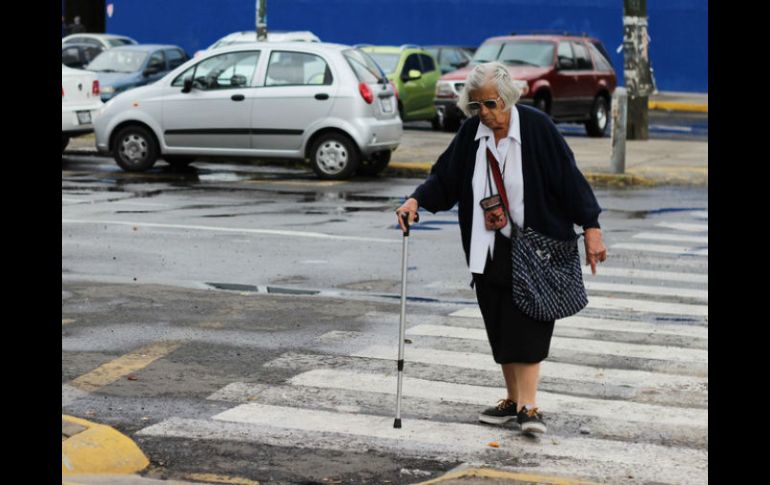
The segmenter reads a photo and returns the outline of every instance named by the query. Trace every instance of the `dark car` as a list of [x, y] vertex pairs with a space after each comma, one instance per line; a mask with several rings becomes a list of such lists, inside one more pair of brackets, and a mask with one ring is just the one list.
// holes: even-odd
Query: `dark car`
[[81, 69], [92, 61], [96, 57], [104, 51], [104, 47], [88, 43], [68, 43], [62, 45], [62, 64], [75, 69]]
[[518, 103], [532, 105], [549, 114], [555, 122], [584, 122], [588, 136], [601, 137], [606, 133], [608, 123], [611, 97], [617, 84], [616, 74], [605, 49], [598, 39], [580, 35], [510, 35], [487, 39], [477, 50], [467, 67], [444, 75], [437, 84], [435, 102], [441, 124], [445, 129], [456, 130], [464, 116], [456, 105], [458, 97], [469, 71], [477, 64], [496, 60], [506, 64], [512, 77], [522, 90], [522, 96]]
[[438, 61], [442, 75], [454, 71], [468, 65], [472, 58], [474, 51], [470, 48], [454, 46], [435, 45], [423, 47]]
[[88, 70], [96, 72], [99, 80], [102, 100], [106, 102], [114, 96], [129, 89], [153, 83], [175, 68], [187, 61], [189, 57], [183, 49], [177, 46], [169, 45], [141, 44], [137, 45], [127, 45], [106, 50], [85, 67]]

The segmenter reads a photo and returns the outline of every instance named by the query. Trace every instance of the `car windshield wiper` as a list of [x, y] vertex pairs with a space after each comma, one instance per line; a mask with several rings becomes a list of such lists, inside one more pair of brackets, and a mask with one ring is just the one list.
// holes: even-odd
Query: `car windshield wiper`
[[95, 69], [96, 72], [101, 72], [110, 73], [119, 72], [113, 69]]
[[527, 61], [526, 61], [515, 59], [510, 59], [508, 60], [502, 61], [507, 64], [520, 65], [525, 65], [536, 66], [538, 65]]

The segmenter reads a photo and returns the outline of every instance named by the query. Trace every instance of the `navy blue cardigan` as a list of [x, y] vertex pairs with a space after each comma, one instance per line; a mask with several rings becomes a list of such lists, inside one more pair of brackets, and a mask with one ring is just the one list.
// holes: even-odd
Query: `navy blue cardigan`
[[[547, 115], [532, 107], [517, 105], [521, 130], [522, 169], [524, 192], [524, 226], [557, 239], [568, 240], [575, 239], [574, 224], [585, 228], [599, 228], [598, 217], [601, 210], [590, 186], [576, 165], [572, 151], [555, 125]], [[458, 216], [466, 262], [469, 266], [473, 206], [472, 180], [479, 141], [474, 139], [480, 121], [478, 116], [473, 116], [464, 122], [449, 146], [433, 166], [427, 179], [409, 196], [416, 199], [420, 207], [432, 213], [448, 210], [458, 203]]]

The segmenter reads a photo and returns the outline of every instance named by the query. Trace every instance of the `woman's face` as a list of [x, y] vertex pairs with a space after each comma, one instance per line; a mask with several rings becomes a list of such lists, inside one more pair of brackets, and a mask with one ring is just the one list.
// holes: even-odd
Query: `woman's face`
[[496, 108], [492, 109], [488, 108], [482, 103], [478, 113], [480, 118], [481, 123], [493, 130], [507, 128], [510, 117], [510, 111], [504, 111], [505, 105], [504, 101], [500, 98], [497, 88], [494, 83], [489, 83], [469, 93], [469, 101], [476, 101], [481, 102], [485, 100], [496, 100], [497, 104]]

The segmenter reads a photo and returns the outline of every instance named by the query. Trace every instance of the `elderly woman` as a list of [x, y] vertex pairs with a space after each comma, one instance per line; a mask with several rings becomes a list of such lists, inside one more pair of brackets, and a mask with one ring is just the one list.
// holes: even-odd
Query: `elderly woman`
[[[512, 295], [511, 222], [520, 228], [529, 227], [547, 236], [562, 240], [575, 240], [574, 224], [584, 228], [586, 257], [595, 275], [597, 263], [607, 259], [598, 219], [601, 210], [589, 185], [577, 167], [572, 152], [550, 118], [534, 108], [515, 105], [521, 95], [505, 66], [497, 61], [476, 66], [469, 74], [459, 100], [459, 106], [469, 117], [463, 124], [447, 149], [433, 166], [430, 175], [396, 211], [399, 224], [403, 226], [402, 215], [407, 212], [409, 224], [414, 222], [419, 207], [434, 213], [449, 209], [458, 204], [462, 243], [486, 329], [494, 360], [501, 365], [507, 391], [507, 397], [480, 413], [479, 420], [493, 425], [516, 420], [524, 433], [545, 433], [546, 427], [536, 402], [540, 364], [548, 355], [555, 322], [534, 320], [515, 306]], [[502, 185], [507, 194], [509, 219], [504, 227], [494, 230], [487, 229], [480, 201], [491, 194], [502, 192], [495, 190], [495, 183]], [[487, 171], [489, 153], [498, 165], [501, 178], [493, 182]]]

